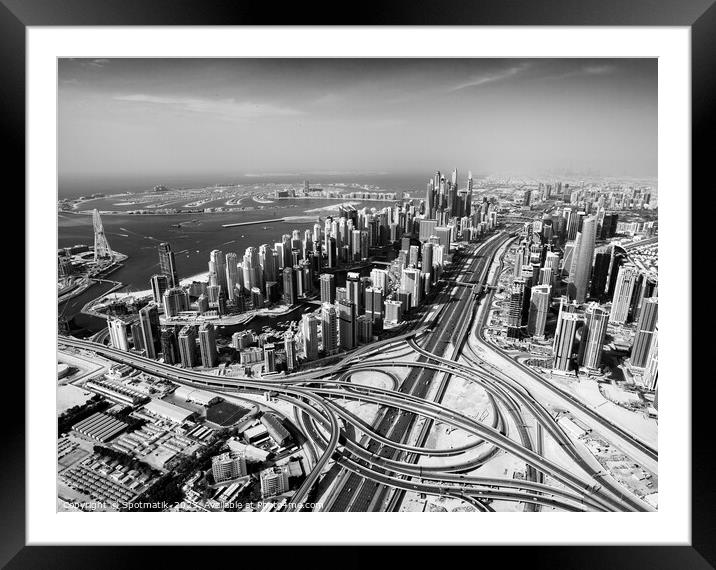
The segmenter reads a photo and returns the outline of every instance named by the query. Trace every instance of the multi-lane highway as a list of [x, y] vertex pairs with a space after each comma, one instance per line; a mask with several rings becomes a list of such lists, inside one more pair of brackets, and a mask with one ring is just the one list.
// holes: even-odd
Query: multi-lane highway
[[[463, 328], [466, 317], [472, 314], [474, 299], [471, 288], [444, 284], [436, 297], [436, 304], [441, 308], [434, 320], [432, 330], [426, 335], [425, 342], [431, 352], [442, 355], [451, 344], [458, 342], [456, 333]], [[358, 511], [381, 510], [388, 488], [355, 473], [347, 474], [338, 474], [338, 480], [326, 499], [326, 509], [333, 511]], [[452, 269], [450, 276], [459, 281], [466, 276], [478, 281], [499, 245], [508, 238], [506, 234], [501, 234], [482, 244], [468, 246], [457, 267]], [[401, 442], [409, 435], [417, 419], [415, 415], [393, 408], [385, 408], [376, 423], [375, 432], [391, 441]], [[415, 366], [409, 373], [399, 389], [401, 393], [423, 398], [430, 392], [435, 374], [433, 369]], [[393, 460], [400, 458], [401, 452], [374, 439], [364, 438], [363, 443], [370, 453]], [[417, 444], [421, 447], [433, 422], [426, 422], [427, 429], [419, 435]], [[393, 500], [390, 508], [397, 509], [403, 494], [399, 492], [395, 496], [398, 500]], [[445, 388], [439, 386], [437, 397], [438, 401]], [[407, 462], [413, 462], [415, 455], [407, 457]], [[420, 356], [419, 361], [426, 361], [426, 356]]]

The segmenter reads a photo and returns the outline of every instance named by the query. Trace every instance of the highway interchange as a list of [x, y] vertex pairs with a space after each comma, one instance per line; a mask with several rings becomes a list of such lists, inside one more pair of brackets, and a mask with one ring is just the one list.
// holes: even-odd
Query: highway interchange
[[[487, 286], [489, 271], [504, 245], [514, 239], [509, 227], [482, 243], [467, 245], [432, 298], [433, 311], [424, 310], [405, 333], [357, 348], [333, 365], [296, 374], [260, 379], [226, 377], [166, 364], [95, 342], [60, 336], [58, 344], [95, 353], [113, 361], [126, 364], [172, 382], [228, 393], [267, 393], [294, 406], [296, 427], [305, 437], [315, 459], [310, 472], [292, 499], [292, 505], [316, 498], [325, 511], [399, 511], [407, 493], [457, 498], [482, 511], [491, 511], [493, 500], [521, 503], [525, 511], [549, 508], [565, 511], [650, 511], [654, 508], [627, 491], [604, 473], [585, 447], [569, 438], [549, 411], [518, 382], [483, 361], [473, 347], [473, 342], [487, 347], [481, 333], [488, 311], [479, 311], [480, 302], [490, 301], [493, 293]], [[490, 423], [484, 423], [440, 404], [452, 377], [476, 384], [487, 393], [491, 409]], [[601, 433], [656, 459], [656, 451], [512, 359], [533, 381], [541, 383], [569, 406], [579, 409]], [[508, 453], [526, 464], [525, 479], [478, 476], [473, 472], [500, 453]], [[428, 436], [437, 422], [474, 436], [467, 445], [442, 449], [427, 447]], [[377, 404], [379, 413], [371, 425], [340, 404], [348, 401]], [[388, 388], [352, 383], [352, 374], [372, 370], [392, 379]], [[570, 461], [570, 468], [544, 455], [544, 437], [552, 438]], [[386, 356], [387, 350], [410, 349], [418, 358], [408, 359]], [[419, 464], [422, 457], [448, 458], [440, 466]], [[390, 370], [407, 369], [404, 381]], [[324, 495], [315, 498], [320, 483]], [[517, 434], [509, 434], [510, 426], [516, 426]]]

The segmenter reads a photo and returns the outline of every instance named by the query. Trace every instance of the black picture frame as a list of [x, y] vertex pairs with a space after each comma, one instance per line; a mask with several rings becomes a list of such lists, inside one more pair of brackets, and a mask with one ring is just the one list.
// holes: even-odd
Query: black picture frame
[[[0, 126], [5, 144], [4, 165], [16, 189], [25, 186], [25, 31], [28, 26], [215, 25], [464, 25], [665, 26], [688, 26], [692, 31], [692, 187], [710, 190], [706, 167], [712, 161], [707, 140], [713, 137], [716, 93], [716, 6], [712, 0], [542, 0], [443, 1], [434, 3], [406, 1], [377, 4], [366, 2], [327, 6], [298, 3], [278, 9], [270, 3], [184, 0], [0, 0], [0, 60], [2, 111]], [[484, 554], [495, 555], [502, 561], [535, 567], [566, 568], [713, 568], [716, 564], [716, 492], [708, 462], [714, 448], [707, 422], [715, 391], [708, 372], [692, 385], [692, 541], [690, 546], [486, 547], [479, 551], [464, 551], [470, 564], [488, 561]], [[24, 387], [17, 377], [6, 372], [4, 383], [6, 401], [13, 404], [5, 412], [0, 480], [0, 563], [10, 568], [45, 567], [122, 567], [146, 562], [147, 547], [25, 546], [25, 438]], [[212, 548], [211, 555], [194, 547], [159, 547], [162, 564], [203, 565], [218, 556], [240, 556], [241, 564], [294, 563], [296, 554], [273, 548], [268, 559], [260, 548], [241, 547], [241, 554], [227, 548]], [[355, 567], [371, 563], [385, 554], [368, 550], [353, 554], [330, 547], [305, 547], [298, 556], [307, 562]], [[403, 547], [396, 554], [402, 563], [418, 560], [423, 563], [450, 561], [434, 549]], [[41, 348], [25, 346], [26, 359]], [[688, 227], [670, 231], [692, 231]], [[32, 215], [28, 204], [26, 216]]]

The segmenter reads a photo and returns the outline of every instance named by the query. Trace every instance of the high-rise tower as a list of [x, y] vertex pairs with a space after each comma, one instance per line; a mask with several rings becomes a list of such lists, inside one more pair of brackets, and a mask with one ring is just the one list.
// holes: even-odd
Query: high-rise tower
[[592, 265], [596, 234], [596, 230], [597, 220], [595, 216], [583, 219], [581, 237], [574, 261], [576, 265], [574, 268], [574, 276], [573, 281], [570, 285], [570, 298], [574, 298], [579, 304], [585, 301], [587, 293], [587, 288], [592, 271]]
[[614, 289], [614, 293], [609, 320], [614, 323], [622, 324], [627, 321], [633, 291], [638, 274], [636, 266], [629, 264], [620, 266]]
[[656, 335], [656, 329], [658, 317], [658, 298], [653, 297], [645, 299], [639, 320], [631, 354], [631, 361], [633, 366], [643, 368], [647, 366], [650, 349]]
[[158, 247], [160, 273], [166, 276], [169, 283], [169, 287], [175, 287], [179, 285], [179, 280], [175, 262], [175, 256], [169, 243], [163, 242]]
[[574, 348], [577, 329], [582, 322], [582, 317], [571, 304], [560, 308], [560, 312], [558, 317], [557, 330], [555, 334], [553, 346], [554, 358], [554, 370], [566, 371], [570, 370], [575, 357]]
[[583, 366], [589, 369], [595, 370], [600, 367], [603, 350], [604, 341], [606, 334], [608, 320], [608, 316], [607, 312], [599, 307], [597, 303], [591, 303], [587, 308], [585, 312], [585, 326], [582, 330], [583, 355], [582, 362]]
[[543, 284], [532, 287], [527, 331], [531, 336], [540, 337], [544, 337], [545, 326], [550, 303], [551, 287], [549, 284]]
[[212, 323], [205, 323], [200, 326], [199, 332], [200, 350], [201, 354], [202, 366], [206, 368], [211, 368], [217, 366], [218, 362], [218, 355], [216, 341], [216, 334], [215, 329]]

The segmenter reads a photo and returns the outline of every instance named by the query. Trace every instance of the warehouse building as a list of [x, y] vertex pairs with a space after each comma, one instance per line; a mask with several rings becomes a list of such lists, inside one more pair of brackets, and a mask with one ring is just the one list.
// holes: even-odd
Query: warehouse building
[[102, 395], [112, 400], [132, 406], [140, 404], [150, 399], [140, 391], [125, 385], [118, 381], [106, 379], [96, 379], [87, 381], [84, 386], [87, 389]]
[[157, 399], [154, 399], [145, 405], [144, 410], [155, 416], [177, 423], [181, 423], [193, 417], [195, 413], [165, 401]]
[[272, 440], [281, 447], [283, 447], [291, 441], [291, 436], [280, 420], [273, 414], [269, 413], [264, 413], [260, 419], [261, 423], [263, 424]]
[[113, 438], [126, 429], [127, 425], [126, 423], [109, 414], [98, 412], [74, 425], [72, 429], [76, 432], [96, 441], [103, 443]]
[[266, 427], [262, 424], [258, 424], [245, 430], [243, 434], [246, 439], [250, 444], [254, 444], [262, 441], [268, 437], [268, 432]]
[[174, 396], [186, 402], [192, 402], [206, 407], [224, 400], [219, 396], [202, 390], [184, 386], [181, 386], [174, 391]]

